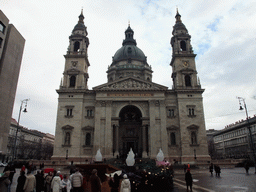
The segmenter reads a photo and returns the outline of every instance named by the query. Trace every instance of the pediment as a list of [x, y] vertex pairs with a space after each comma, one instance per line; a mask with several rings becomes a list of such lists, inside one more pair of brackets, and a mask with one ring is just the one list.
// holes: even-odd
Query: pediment
[[168, 87], [151, 82], [142, 80], [134, 77], [128, 77], [126, 78], [118, 79], [118, 80], [104, 84], [94, 87], [93, 90], [168, 90]]

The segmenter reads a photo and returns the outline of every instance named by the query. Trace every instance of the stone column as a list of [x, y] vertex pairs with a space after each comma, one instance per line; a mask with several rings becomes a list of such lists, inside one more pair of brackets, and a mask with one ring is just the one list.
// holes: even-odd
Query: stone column
[[147, 140], [146, 135], [146, 126], [148, 125], [142, 125], [142, 148], [143, 146], [142, 158], [147, 158], [148, 157], [146, 149], [146, 138]]
[[105, 127], [106, 125], [105, 134], [105, 149], [104, 154], [106, 158], [108, 158], [112, 157], [111, 153], [112, 153], [113, 142], [112, 127], [111, 123], [112, 109], [112, 103], [111, 101], [107, 101], [106, 104], [106, 123]]
[[157, 137], [158, 135], [156, 133], [155, 122], [156, 124], [155, 120], [156, 116], [155, 118], [155, 112], [156, 108], [155, 106], [155, 102], [156, 101], [152, 100], [150, 101], [149, 102], [149, 111], [150, 121], [149, 138], [150, 136], [149, 141], [149, 146], [150, 158], [156, 158], [158, 148], [157, 143]]
[[101, 146], [100, 140], [101, 136], [100, 124], [101, 112], [101, 101], [96, 101], [95, 108], [95, 122], [94, 133], [93, 148], [93, 152], [92, 156], [94, 157], [95, 156], [97, 151]]
[[168, 155], [168, 139], [166, 125], [166, 118], [167, 116], [166, 111], [166, 107], [165, 102], [166, 101], [162, 100], [160, 102], [160, 108], [161, 124], [161, 129], [160, 127], [161, 135], [161, 148], [166, 158]]
[[115, 141], [116, 139], [115, 151], [114, 155], [116, 158], [117, 154], [119, 157], [119, 125], [115, 125], [115, 129], [116, 127], [115, 132]]

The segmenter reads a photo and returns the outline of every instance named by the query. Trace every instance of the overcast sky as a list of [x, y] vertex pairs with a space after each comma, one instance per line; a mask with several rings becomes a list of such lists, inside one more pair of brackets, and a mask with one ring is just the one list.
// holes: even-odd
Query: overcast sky
[[153, 67], [153, 82], [167, 86], [171, 89], [172, 85], [171, 75], [172, 71], [170, 64], [172, 53], [170, 42], [172, 35], [172, 28], [175, 23], [176, 7], [178, 7], [181, 18], [192, 37], [192, 44], [194, 51], [197, 55], [196, 60], [198, 74], [202, 87], [206, 90], [203, 94], [206, 129], [223, 129], [226, 125], [245, 118], [245, 111], [239, 111], [239, 103], [235, 96], [244, 97], [247, 105], [249, 116], [256, 114], [256, 88], [255, 83], [256, 77], [255, 73], [256, 49], [256, 0], [230, 0], [226, 1], [220, 0], [178, 0], [174, 1], [166, 0], [151, 1], [135, 0], [61, 0], [57, 1], [53, 0], [0, 0], [1, 9], [26, 40], [12, 117], [18, 119], [19, 108], [23, 99], [30, 99], [27, 107], [28, 113], [21, 113], [20, 124], [26, 127], [48, 133], [55, 133], [58, 98], [56, 91], [59, 87], [64, 67], [65, 61], [63, 56], [68, 48], [69, 38], [83, 7], [84, 21], [87, 28], [90, 43], [88, 53], [90, 65], [89, 70], [89, 90], [93, 87], [107, 82], [107, 68], [110, 64], [115, 53], [122, 45], [124, 37], [124, 32], [128, 26], [129, 21], [139, 48], [146, 54], [148, 63]]

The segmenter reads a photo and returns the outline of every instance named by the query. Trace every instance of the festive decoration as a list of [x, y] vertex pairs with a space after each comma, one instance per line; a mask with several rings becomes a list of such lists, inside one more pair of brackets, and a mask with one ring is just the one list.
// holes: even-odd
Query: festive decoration
[[98, 149], [98, 150], [95, 157], [95, 161], [97, 162], [101, 162], [102, 160], [102, 155], [100, 151], [100, 149]]

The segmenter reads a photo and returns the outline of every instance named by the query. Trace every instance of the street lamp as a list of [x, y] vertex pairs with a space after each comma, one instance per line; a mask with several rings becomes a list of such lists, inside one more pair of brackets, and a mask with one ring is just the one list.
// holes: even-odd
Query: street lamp
[[[249, 121], [248, 113], [245, 101], [245, 99], [241, 97], [237, 97], [237, 98], [239, 101], [240, 108], [238, 109], [241, 110], [245, 109], [247, 122], [248, 125], [247, 126], [249, 133], [249, 138], [247, 135], [249, 144], [251, 150], [252, 150], [254, 162], [255, 168], [255, 175], [256, 173], [256, 160], [255, 153], [254, 144], [253, 140], [250, 126]], [[242, 105], [243, 103], [243, 107]]]
[[17, 155], [16, 151], [17, 145], [17, 138], [19, 126], [20, 119], [22, 108], [23, 110], [23, 104], [25, 104], [25, 106], [23, 112], [26, 113], [27, 111], [27, 103], [29, 100], [30, 99], [25, 99], [21, 101], [21, 104], [19, 112], [17, 126], [15, 138], [14, 144], [13, 157], [15, 159], [16, 159], [16, 155]]
[[194, 149], [194, 159], [196, 160], [197, 159], [196, 154], [196, 149]]

